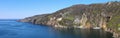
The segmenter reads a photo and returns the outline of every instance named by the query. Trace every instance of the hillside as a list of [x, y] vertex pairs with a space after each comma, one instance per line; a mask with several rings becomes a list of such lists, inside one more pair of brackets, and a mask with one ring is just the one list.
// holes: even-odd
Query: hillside
[[100, 28], [111, 32], [115, 35], [113, 36], [117, 36], [120, 35], [119, 33], [120, 29], [120, 2], [110, 2], [106, 3], [100, 3], [87, 5], [81, 4], [74, 5], [67, 8], [62, 9], [55, 12], [51, 14], [36, 15], [31, 17], [28, 17], [24, 19], [19, 20], [22, 22], [30, 22], [36, 24], [42, 24], [55, 27], [68, 28], [87, 28], [87, 29], [96, 27], [100, 27]]

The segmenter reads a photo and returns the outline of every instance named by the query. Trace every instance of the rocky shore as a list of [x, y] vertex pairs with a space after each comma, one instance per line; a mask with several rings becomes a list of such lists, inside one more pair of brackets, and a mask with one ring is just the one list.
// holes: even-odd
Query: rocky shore
[[113, 37], [116, 38], [120, 38], [120, 32], [117, 32], [112, 29], [108, 28], [109, 29], [104, 30], [113, 34], [112, 38]]

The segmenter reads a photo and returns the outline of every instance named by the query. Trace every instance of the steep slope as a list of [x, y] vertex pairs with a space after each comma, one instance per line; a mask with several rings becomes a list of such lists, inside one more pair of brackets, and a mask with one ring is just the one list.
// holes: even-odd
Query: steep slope
[[84, 5], [82, 4], [74, 5], [70, 7], [57, 11], [51, 14], [38, 15], [30, 17], [20, 20], [22, 22], [30, 22], [36, 24], [42, 24], [55, 27], [70, 28], [92, 28], [99, 27], [103, 29], [111, 32], [114, 33], [115, 37], [117, 35], [119, 35], [120, 27], [120, 2], [110, 2], [106, 3], [100, 3], [96, 4]]

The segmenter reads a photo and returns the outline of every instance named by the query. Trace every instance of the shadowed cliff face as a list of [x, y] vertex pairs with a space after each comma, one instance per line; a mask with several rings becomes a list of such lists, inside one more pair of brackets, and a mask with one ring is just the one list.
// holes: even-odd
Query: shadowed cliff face
[[110, 2], [106, 3], [103, 3], [99, 4], [101, 3], [96, 4], [84, 5], [82, 4], [74, 5], [70, 7], [63, 9], [57, 11], [51, 14], [38, 15], [30, 17], [23, 19], [19, 20], [22, 22], [30, 22], [36, 24], [42, 24], [50, 26], [58, 27], [69, 28], [88, 28], [99, 27], [105, 29], [109, 28], [115, 30], [113, 31], [119, 32], [120, 28], [120, 2]]

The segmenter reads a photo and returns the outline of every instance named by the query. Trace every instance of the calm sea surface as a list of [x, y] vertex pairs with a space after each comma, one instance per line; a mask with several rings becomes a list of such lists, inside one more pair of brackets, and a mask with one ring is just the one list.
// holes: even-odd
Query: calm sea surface
[[42, 25], [38, 25], [27, 23], [17, 22], [16, 20], [10, 19], [1, 19], [0, 22], [0, 38], [112, 38], [112, 34], [104, 31], [102, 30], [93, 30], [79, 29], [66, 29], [54, 28]]

